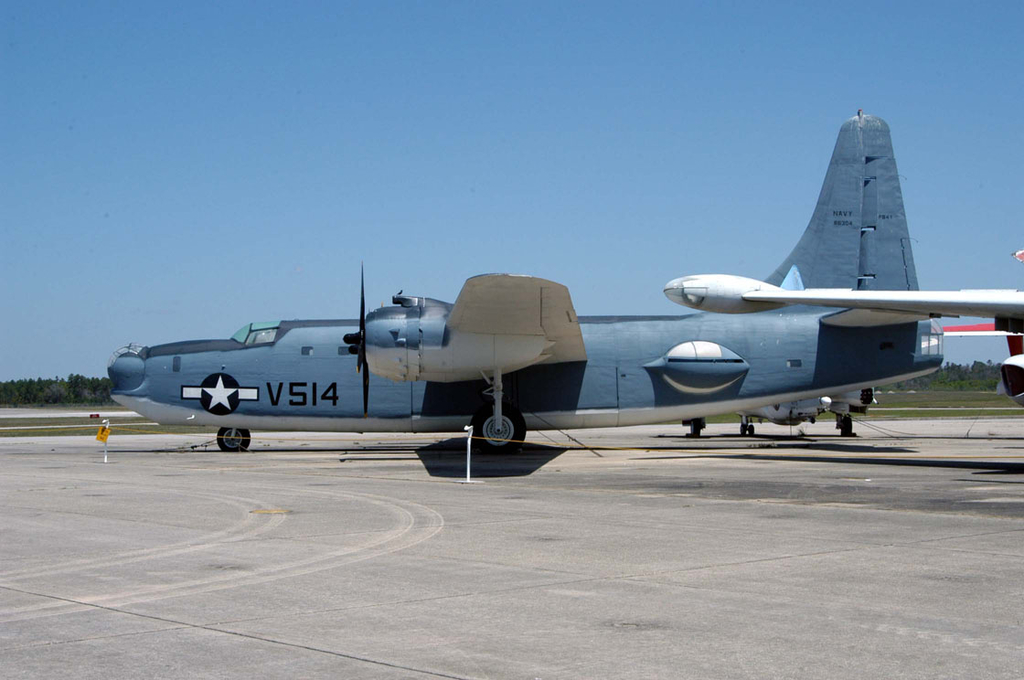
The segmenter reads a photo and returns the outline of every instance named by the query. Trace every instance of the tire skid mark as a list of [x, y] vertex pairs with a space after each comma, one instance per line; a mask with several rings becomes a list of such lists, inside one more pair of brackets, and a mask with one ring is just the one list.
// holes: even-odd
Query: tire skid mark
[[[285, 521], [285, 515], [252, 515], [249, 511], [253, 504], [265, 505], [252, 499], [241, 499], [235, 502], [239, 497], [221, 496], [205, 493], [190, 493], [194, 496], [202, 496], [216, 500], [233, 499], [225, 501], [231, 505], [236, 505], [245, 512], [244, 518], [239, 522], [223, 530], [201, 537], [196, 541], [183, 542], [92, 558], [86, 558], [64, 563], [60, 566], [26, 573], [22, 569], [14, 576], [0, 578], [0, 588], [7, 586], [16, 591], [22, 587], [18, 582], [40, 576], [47, 576], [62, 573], [71, 573], [106, 567], [111, 568], [126, 564], [147, 560], [161, 559], [173, 556], [206, 550], [225, 544], [250, 540], [275, 528]], [[74, 606], [52, 601], [18, 607], [0, 609], [0, 621], [17, 619], [6, 619], [11, 615], [36, 611], [46, 611]], [[239, 529], [251, 524], [256, 526], [239, 533]]]
[[[246, 540], [271, 530], [285, 520], [285, 515], [271, 515], [261, 516], [250, 513], [252, 509], [269, 505], [257, 499], [187, 490], [147, 487], [147, 489], [163, 493], [172, 492], [183, 495], [204, 498], [236, 507], [244, 513], [238, 522], [221, 530], [189, 540], [154, 547], [105, 554], [101, 556], [88, 557], [63, 561], [58, 566], [37, 568], [28, 567], [0, 573], [0, 586], [12, 581], [41, 576], [78, 571], [105, 566], [115, 566], [127, 563], [201, 550], [217, 544]], [[244, 530], [247, 525], [255, 525], [252, 529]], [[274, 518], [268, 522], [265, 518]]]
[[[382, 556], [409, 548], [431, 538], [444, 528], [444, 517], [433, 509], [418, 503], [377, 495], [325, 490], [291, 489], [290, 491], [362, 501], [383, 509], [396, 517], [397, 527], [386, 531], [367, 534], [373, 538], [361, 544], [339, 548], [317, 555], [259, 568], [245, 573], [226, 574], [171, 584], [147, 586], [124, 592], [91, 596], [75, 596], [71, 598], [85, 604], [75, 604], [64, 601], [52, 601], [40, 605], [0, 610], [0, 623], [60, 615], [89, 610], [91, 605], [106, 607], [117, 607], [265, 583], [285, 578], [292, 578]], [[281, 492], [282, 488], [274, 487], [274, 491]], [[201, 549], [209, 546], [197, 546]]]

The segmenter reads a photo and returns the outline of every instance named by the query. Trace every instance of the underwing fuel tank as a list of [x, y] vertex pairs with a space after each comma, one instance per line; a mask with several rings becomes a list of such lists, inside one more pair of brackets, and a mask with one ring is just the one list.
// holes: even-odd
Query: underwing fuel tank
[[680, 277], [667, 283], [664, 288], [664, 294], [674, 303], [704, 311], [723, 313], [749, 313], [777, 309], [783, 305], [776, 303], [744, 301], [743, 294], [755, 291], [782, 290], [775, 286], [758, 280], [740, 276], [715, 274], [716, 275], [696, 275]]

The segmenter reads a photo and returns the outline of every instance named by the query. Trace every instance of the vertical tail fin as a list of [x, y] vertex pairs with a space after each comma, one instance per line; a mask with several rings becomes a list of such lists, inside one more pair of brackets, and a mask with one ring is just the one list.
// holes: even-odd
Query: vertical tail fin
[[897, 170], [888, 126], [882, 119], [859, 113], [846, 121], [841, 128], [813, 215], [801, 239], [786, 259], [766, 281], [775, 285], [792, 278], [794, 269], [806, 288], [835, 288], [897, 290], [918, 290], [918, 285]]

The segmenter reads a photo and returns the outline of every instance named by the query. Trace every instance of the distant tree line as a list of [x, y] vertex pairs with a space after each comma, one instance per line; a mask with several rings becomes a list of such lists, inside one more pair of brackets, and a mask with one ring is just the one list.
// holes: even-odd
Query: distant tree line
[[937, 371], [925, 376], [884, 386], [888, 389], [899, 391], [915, 390], [920, 391], [928, 390], [943, 391], [987, 391], [994, 392], [1000, 380], [1000, 365], [989, 362], [974, 361], [971, 365], [951, 363], [946, 363]]
[[74, 404], [102, 404], [113, 403], [110, 395], [112, 384], [109, 378], [92, 378], [72, 373], [66, 378], [51, 378], [23, 379], [0, 382], [0, 406], [24, 406]]

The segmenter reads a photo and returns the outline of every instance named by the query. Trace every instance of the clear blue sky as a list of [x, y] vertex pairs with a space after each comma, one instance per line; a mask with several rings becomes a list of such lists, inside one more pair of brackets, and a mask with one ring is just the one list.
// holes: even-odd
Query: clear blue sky
[[[228, 336], [249, 320], [350, 317], [357, 314], [359, 262], [365, 260], [368, 298], [375, 305], [399, 290], [453, 301], [467, 276], [496, 271], [536, 274], [567, 284], [580, 314], [682, 312], [661, 294], [665, 281], [689, 273], [731, 273], [763, 278], [786, 256], [808, 222], [840, 124], [860, 107], [891, 125], [922, 288], [1021, 288], [1024, 271], [1008, 254], [1024, 245], [1020, 214], [1024, 201], [1022, 3], [735, 3], [403, 2], [48, 3], [8, 1], [2, 6], [2, 67], [0, 71], [0, 273], [0, 379], [69, 374], [104, 375], [107, 356], [123, 343]], [[946, 355], [953, 360], [1002, 358], [1003, 343], [950, 339]]]

